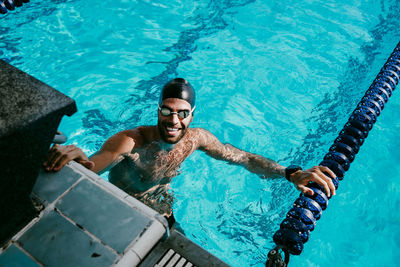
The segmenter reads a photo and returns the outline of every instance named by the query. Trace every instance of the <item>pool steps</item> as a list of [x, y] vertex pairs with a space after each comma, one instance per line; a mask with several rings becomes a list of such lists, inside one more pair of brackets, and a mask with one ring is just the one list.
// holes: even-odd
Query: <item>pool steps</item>
[[[381, 113], [400, 80], [400, 44], [399, 42], [393, 52], [351, 115], [348, 121], [319, 165], [328, 167], [336, 174], [337, 178], [331, 178], [337, 190], [340, 181], [344, 178], [345, 173], [349, 168], [359, 150], [372, 127]], [[279, 230], [274, 234], [273, 239], [277, 246], [276, 250], [282, 249], [287, 254], [300, 255], [304, 247], [304, 243], [308, 240], [310, 233], [314, 228], [316, 221], [320, 219], [322, 212], [328, 205], [329, 199], [321, 186], [313, 182], [307, 186], [314, 190], [313, 196], [301, 194], [299, 198], [295, 201], [292, 209], [287, 213], [286, 217], [281, 224]], [[266, 266], [285, 266], [283, 265], [273, 265], [270, 260]], [[272, 255], [277, 254], [274, 251]]]
[[[31, 195], [39, 214], [15, 235], [11, 239], [0, 251], [0, 266], [97, 266], [114, 266], [118, 267], [133, 266], [162, 266], [163, 261], [170, 266], [229, 266], [197, 245], [175, 230], [170, 233], [166, 219], [155, 211], [76, 162], [71, 162], [59, 172], [51, 173], [41, 170]], [[167, 254], [172, 252], [173, 257], [166, 259]], [[176, 265], [172, 263], [177, 260]]]

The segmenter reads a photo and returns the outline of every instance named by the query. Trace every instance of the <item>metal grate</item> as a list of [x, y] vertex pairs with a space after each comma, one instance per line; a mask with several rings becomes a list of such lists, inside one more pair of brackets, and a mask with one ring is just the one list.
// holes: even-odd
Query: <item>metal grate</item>
[[191, 241], [178, 231], [172, 230], [170, 235], [166, 240], [159, 242], [139, 265], [139, 267], [191, 267], [195, 266], [204, 267], [230, 267], [228, 265], [196, 244]]
[[195, 266], [181, 255], [173, 250], [174, 249], [169, 249], [165, 254], [155, 266], [156, 267], [193, 267]]

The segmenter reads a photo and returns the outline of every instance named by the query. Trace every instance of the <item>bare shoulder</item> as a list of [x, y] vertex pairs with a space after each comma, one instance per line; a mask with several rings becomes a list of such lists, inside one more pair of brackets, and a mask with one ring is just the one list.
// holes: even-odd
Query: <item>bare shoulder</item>
[[216, 142], [218, 142], [218, 139], [209, 131], [203, 128], [191, 128], [192, 135], [196, 140], [198, 144], [198, 148], [201, 149], [206, 147]]
[[146, 130], [141, 127], [136, 128], [122, 131], [115, 134], [108, 139], [104, 144], [101, 150], [107, 150], [112, 152], [116, 152], [123, 153], [129, 152], [135, 147], [139, 147], [146, 142], [145, 138]]
[[150, 143], [158, 139], [159, 137], [158, 130], [157, 126], [141, 126], [132, 130], [133, 131], [134, 131], [135, 138], [140, 139], [141, 143], [141, 145], [146, 143]]
[[196, 139], [200, 139], [203, 138], [208, 135], [211, 134], [209, 131], [203, 128], [189, 128], [189, 131], [190, 135]]
[[147, 143], [149, 143], [155, 140], [157, 135], [156, 130], [157, 132], [157, 130], [156, 126], [139, 126], [139, 127], [123, 131], [116, 134], [119, 138], [124, 139], [130, 139], [135, 143], [135, 147], [139, 147]]
[[192, 132], [194, 135], [199, 136], [211, 134], [209, 131], [203, 128], [189, 128], [190, 132]]

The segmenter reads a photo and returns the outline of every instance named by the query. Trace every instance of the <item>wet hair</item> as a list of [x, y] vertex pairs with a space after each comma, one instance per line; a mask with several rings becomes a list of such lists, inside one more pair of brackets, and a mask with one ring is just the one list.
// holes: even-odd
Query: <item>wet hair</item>
[[178, 98], [186, 101], [190, 104], [192, 109], [195, 107], [195, 92], [193, 88], [188, 81], [182, 78], [175, 78], [164, 85], [161, 92], [159, 100], [159, 104], [161, 105], [163, 101], [164, 100], [168, 98]]

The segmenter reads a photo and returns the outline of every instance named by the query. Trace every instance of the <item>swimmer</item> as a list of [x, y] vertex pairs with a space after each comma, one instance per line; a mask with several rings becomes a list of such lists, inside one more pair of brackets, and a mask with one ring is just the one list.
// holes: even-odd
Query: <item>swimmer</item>
[[305, 186], [312, 181], [318, 183], [323, 187], [328, 196], [335, 195], [335, 187], [331, 179], [327, 176], [336, 177], [334, 173], [328, 168], [323, 166], [317, 166], [304, 170], [297, 166], [284, 167], [272, 160], [259, 155], [247, 152], [228, 144], [223, 144], [210, 132], [202, 128], [189, 128], [192, 121], [195, 108], [195, 93], [193, 87], [185, 79], [177, 78], [168, 82], [162, 89], [159, 100], [158, 111], [158, 124], [153, 126], [142, 126], [120, 132], [112, 136], [106, 141], [98, 152], [89, 158], [79, 148], [74, 145], [61, 146], [56, 144], [51, 148], [43, 165], [47, 171], [58, 171], [70, 161], [74, 160], [89, 169], [99, 174], [109, 169], [109, 181], [128, 193], [167, 217], [170, 223], [174, 222], [172, 211], [173, 197], [168, 191], [172, 178], [178, 175], [180, 164], [196, 150], [201, 150], [213, 158], [242, 166], [263, 178], [275, 179], [284, 177], [304, 194], [313, 195], [313, 190]]

